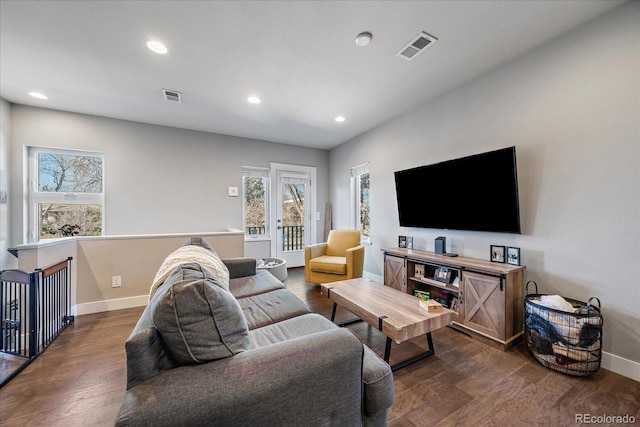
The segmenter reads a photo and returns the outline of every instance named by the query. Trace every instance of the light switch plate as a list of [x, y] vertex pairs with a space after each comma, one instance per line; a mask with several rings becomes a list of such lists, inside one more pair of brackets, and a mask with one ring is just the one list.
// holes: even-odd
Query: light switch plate
[[239, 193], [238, 192], [238, 187], [229, 187], [228, 190], [228, 195], [231, 197], [237, 197]]

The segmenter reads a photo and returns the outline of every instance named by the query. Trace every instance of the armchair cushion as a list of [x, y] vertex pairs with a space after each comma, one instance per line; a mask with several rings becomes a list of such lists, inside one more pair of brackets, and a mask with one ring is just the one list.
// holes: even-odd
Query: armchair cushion
[[361, 236], [359, 231], [355, 230], [331, 230], [327, 239], [327, 244], [326, 255], [331, 256], [339, 256], [344, 257], [347, 249], [356, 247], [360, 245], [360, 240]]
[[343, 275], [347, 273], [347, 262], [345, 256], [332, 256], [324, 255], [316, 258], [311, 259], [309, 262], [309, 268], [314, 271], [319, 272], [328, 273], [339, 274]]

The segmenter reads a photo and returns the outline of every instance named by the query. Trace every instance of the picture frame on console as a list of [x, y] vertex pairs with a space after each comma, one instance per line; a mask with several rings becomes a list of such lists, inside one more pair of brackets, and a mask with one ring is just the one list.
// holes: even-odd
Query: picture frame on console
[[514, 247], [508, 247], [507, 250], [506, 262], [509, 264], [519, 266], [520, 264], [520, 248]]
[[399, 236], [398, 243], [398, 247], [401, 248], [406, 248], [407, 246], [407, 236]]
[[413, 237], [409, 236], [407, 236], [406, 239], [406, 248], [409, 249], [413, 249]]
[[490, 261], [493, 262], [501, 263], [505, 263], [505, 246], [495, 245], [491, 245], [490, 248]]
[[436, 267], [434, 278], [434, 280], [448, 284], [450, 282], [451, 274], [451, 270], [450, 270], [446, 267], [439, 266], [441, 267]]

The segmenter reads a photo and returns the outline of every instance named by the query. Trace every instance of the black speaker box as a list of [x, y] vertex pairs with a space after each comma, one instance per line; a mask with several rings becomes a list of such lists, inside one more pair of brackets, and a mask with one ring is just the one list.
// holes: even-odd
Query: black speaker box
[[446, 238], [441, 236], [442, 237], [437, 237], [435, 240], [435, 251], [433, 251], [437, 254], [445, 254], [446, 250]]

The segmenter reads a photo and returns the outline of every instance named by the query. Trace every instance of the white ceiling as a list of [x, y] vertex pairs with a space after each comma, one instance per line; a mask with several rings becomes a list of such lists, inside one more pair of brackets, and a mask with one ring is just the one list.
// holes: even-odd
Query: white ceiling
[[[0, 1], [0, 96], [9, 102], [135, 121], [326, 149], [332, 148], [411, 109], [572, 28], [625, 2], [612, 1], [227, 1]], [[439, 40], [409, 62], [394, 55], [423, 30]], [[151, 38], [163, 41], [169, 49], [168, 55], [156, 55], [144, 45]], [[164, 88], [182, 92], [183, 104], [166, 102], [160, 89]], [[369, 30], [374, 36], [370, 45], [362, 48], [353, 43], [357, 33]], [[30, 91], [40, 91], [50, 98], [44, 101], [26, 95]], [[256, 94], [264, 101], [256, 106], [246, 101], [249, 95]], [[347, 117], [343, 124], [333, 121], [338, 114]]]

